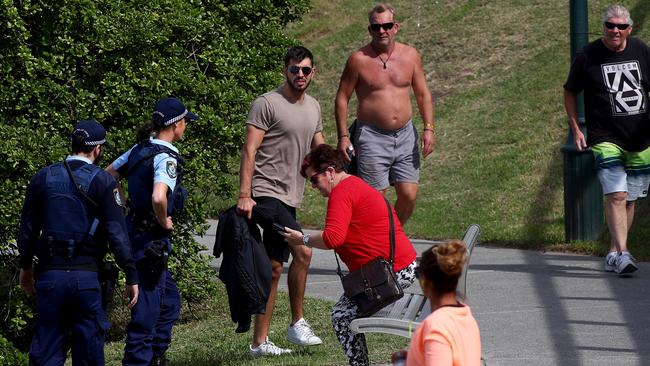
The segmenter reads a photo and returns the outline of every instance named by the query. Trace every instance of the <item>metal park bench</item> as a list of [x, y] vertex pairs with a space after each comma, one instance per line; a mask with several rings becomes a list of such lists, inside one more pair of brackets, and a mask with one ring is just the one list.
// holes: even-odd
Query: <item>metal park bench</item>
[[[431, 312], [430, 304], [426, 298], [422, 294], [416, 293], [405, 293], [401, 299], [394, 303], [382, 309], [371, 317], [359, 318], [352, 321], [350, 326], [353, 331], [359, 333], [385, 333], [410, 338], [415, 330], [419, 325]], [[464, 302], [466, 298], [466, 284], [467, 274], [472, 252], [478, 240], [480, 233], [480, 226], [477, 224], [471, 224], [466, 231], [463, 238], [468, 250], [468, 259], [464, 266], [457, 288], [457, 296], [460, 301]]]

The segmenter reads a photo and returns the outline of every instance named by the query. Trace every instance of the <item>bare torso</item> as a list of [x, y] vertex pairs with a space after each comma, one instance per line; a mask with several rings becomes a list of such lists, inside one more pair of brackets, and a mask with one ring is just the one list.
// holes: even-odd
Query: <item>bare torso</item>
[[395, 130], [404, 126], [412, 118], [412, 110], [410, 98], [411, 87], [415, 69], [415, 63], [419, 57], [416, 50], [409, 46], [396, 42], [393, 50], [389, 58], [384, 54], [381, 59], [369, 44], [363, 47], [350, 56], [354, 60], [352, 64], [359, 75], [354, 89], [358, 100], [357, 119], [383, 129], [390, 130]]

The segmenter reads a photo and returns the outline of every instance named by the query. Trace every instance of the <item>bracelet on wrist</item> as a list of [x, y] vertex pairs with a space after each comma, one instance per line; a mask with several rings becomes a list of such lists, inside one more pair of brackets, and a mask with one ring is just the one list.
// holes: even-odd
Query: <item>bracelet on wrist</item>
[[343, 138], [347, 138], [350, 136], [347, 134], [342, 134], [344, 135], [339, 135], [338, 138], [338, 140], [341, 140]]

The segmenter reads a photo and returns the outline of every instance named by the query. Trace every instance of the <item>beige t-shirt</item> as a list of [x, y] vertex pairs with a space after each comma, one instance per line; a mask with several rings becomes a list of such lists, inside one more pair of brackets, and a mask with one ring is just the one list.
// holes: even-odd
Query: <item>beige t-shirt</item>
[[252, 191], [254, 197], [274, 197], [293, 207], [299, 207], [303, 199], [305, 180], [300, 174], [301, 163], [310, 150], [313, 137], [316, 133], [322, 131], [321, 111], [319, 103], [312, 97], [305, 93], [303, 101], [291, 103], [283, 96], [279, 88], [262, 95], [254, 101], [248, 115], [246, 124], [250, 124], [265, 131], [264, 137], [255, 157], [255, 166], [252, 181]]

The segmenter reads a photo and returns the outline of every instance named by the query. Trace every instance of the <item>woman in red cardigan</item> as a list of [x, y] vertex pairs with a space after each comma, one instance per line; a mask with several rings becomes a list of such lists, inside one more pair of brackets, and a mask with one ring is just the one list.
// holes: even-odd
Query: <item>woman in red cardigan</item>
[[[306, 156], [301, 168], [301, 174], [311, 182], [312, 187], [318, 189], [323, 197], [329, 197], [324, 230], [311, 235], [286, 228], [285, 236], [290, 245], [304, 245], [325, 250], [334, 249], [351, 272], [379, 256], [390, 258], [389, 225], [386, 202], [382, 194], [357, 177], [347, 174], [343, 169], [343, 163], [337, 150], [328, 145], [322, 144], [315, 148]], [[357, 306], [343, 294], [332, 310], [333, 327], [351, 365], [369, 365], [365, 336], [351, 332], [349, 323], [357, 317]], [[393, 209], [390, 209], [394, 220], [395, 242], [395, 253], [394, 270], [399, 283], [404, 289], [415, 281], [416, 252], [403, 230]]]

